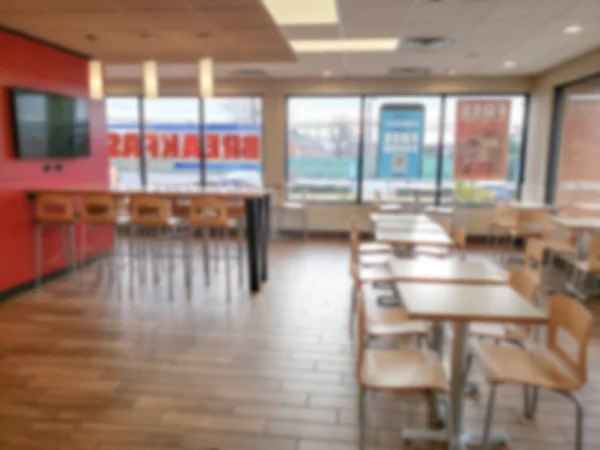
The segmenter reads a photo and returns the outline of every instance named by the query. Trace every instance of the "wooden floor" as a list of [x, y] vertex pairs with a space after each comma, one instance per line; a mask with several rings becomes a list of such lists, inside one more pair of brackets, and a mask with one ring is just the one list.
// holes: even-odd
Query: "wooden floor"
[[[119, 284], [97, 284], [95, 268], [86, 271], [87, 293], [77, 295], [69, 278], [45, 285], [41, 292], [28, 292], [0, 304], [0, 449], [123, 450], [211, 449], [216, 450], [351, 450], [357, 449], [356, 402], [353, 349], [346, 326], [349, 299], [348, 252], [345, 242], [316, 241], [308, 243], [278, 242], [271, 249], [270, 279], [260, 295], [250, 299], [235, 288], [230, 302], [225, 301], [223, 269], [207, 292], [199, 278], [189, 296], [182, 287], [181, 273], [176, 274], [172, 291], [163, 277], [156, 286], [151, 280], [142, 285], [136, 276], [131, 290], [129, 275], [124, 271]], [[542, 393], [537, 421], [529, 424], [520, 417], [521, 390], [510, 386], [500, 388], [495, 423], [512, 435], [514, 449], [543, 450], [572, 449], [574, 410], [568, 401], [552, 393]], [[370, 404], [370, 439], [373, 450], [401, 449], [398, 432], [401, 427], [425, 425], [426, 407], [421, 398], [399, 399], [381, 395]], [[586, 449], [600, 448], [600, 328], [596, 324], [590, 352], [590, 380], [581, 395], [587, 410]], [[468, 425], [481, 429], [484, 403], [468, 401]]]

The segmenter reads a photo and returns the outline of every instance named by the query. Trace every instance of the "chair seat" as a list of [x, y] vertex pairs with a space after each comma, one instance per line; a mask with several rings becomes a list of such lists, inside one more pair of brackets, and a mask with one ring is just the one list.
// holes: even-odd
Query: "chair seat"
[[387, 203], [383, 203], [378, 206], [378, 211], [381, 212], [390, 212], [388, 213], [395, 212], [401, 212], [403, 209], [403, 205], [399, 204]]
[[377, 295], [369, 295], [365, 300], [365, 322], [367, 334], [373, 336], [425, 336], [429, 334], [431, 330], [431, 325], [429, 322], [409, 320], [406, 312], [403, 308], [395, 307], [380, 307], [377, 302], [378, 300]]
[[359, 253], [363, 254], [382, 253], [393, 253], [393, 247], [389, 244], [377, 242], [361, 242], [359, 248]]
[[279, 209], [288, 210], [300, 210], [305, 209], [305, 205], [303, 203], [299, 202], [283, 202], [283, 203], [279, 205]]
[[365, 388], [373, 390], [414, 391], [432, 390], [447, 393], [449, 389], [448, 382], [443, 366], [435, 353], [428, 349], [414, 348], [406, 348], [390, 350], [366, 348], [364, 352], [359, 374], [359, 381]]
[[359, 265], [363, 267], [382, 266], [387, 265], [392, 255], [381, 253], [383, 254], [368, 254], [359, 256]]
[[414, 253], [419, 256], [428, 256], [438, 258], [444, 258], [450, 256], [450, 252], [448, 248], [442, 247], [437, 247], [419, 246], [414, 249]]
[[582, 272], [592, 274], [596, 274], [600, 273], [600, 266], [597, 264], [590, 264], [590, 262], [586, 260], [582, 261], [575, 261], [574, 264], [576, 268]]
[[529, 385], [544, 388], [563, 390], [575, 390], [580, 388], [583, 384], [558, 356], [548, 348], [538, 345], [530, 346], [524, 349], [519, 347], [495, 345], [473, 340], [471, 345], [472, 351], [482, 365], [484, 373], [488, 381], [492, 383], [499, 383], [508, 382]]
[[505, 340], [505, 341], [522, 342], [528, 338], [528, 333], [525, 328], [509, 324], [487, 323], [480, 323], [476, 322], [471, 324], [470, 331], [471, 336], [481, 338], [487, 338]]
[[563, 253], [567, 254], [572, 253], [574, 254], [576, 250], [575, 246], [570, 242], [566, 240], [556, 239], [543, 239], [542, 244], [544, 248], [550, 251], [557, 253]]

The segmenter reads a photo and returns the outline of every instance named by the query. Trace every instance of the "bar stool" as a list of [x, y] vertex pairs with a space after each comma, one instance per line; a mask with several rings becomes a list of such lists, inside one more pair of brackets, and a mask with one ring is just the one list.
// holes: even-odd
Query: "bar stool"
[[85, 260], [87, 249], [87, 230], [92, 227], [103, 226], [110, 227], [113, 240], [113, 245], [110, 275], [112, 280], [116, 266], [115, 261], [120, 247], [119, 228], [129, 226], [129, 214], [124, 212], [119, 212], [117, 199], [110, 195], [84, 195], [82, 199], [81, 220], [83, 224], [81, 236], [81, 261]]
[[[63, 257], [67, 261], [66, 252], [68, 251], [68, 257], [71, 269], [77, 269], [77, 254], [75, 230], [75, 225], [77, 221], [73, 205], [72, 198], [68, 196], [52, 194], [41, 194], [36, 197], [35, 204], [35, 258], [36, 288], [40, 288], [43, 269], [43, 229], [47, 227], [59, 227], [61, 235], [61, 246]], [[65, 240], [69, 242], [67, 246]]]
[[136, 239], [139, 231], [153, 230], [158, 242], [159, 251], [153, 250], [147, 246], [144, 249], [144, 256], [143, 260], [144, 268], [140, 273], [143, 282], [145, 281], [147, 270], [147, 263], [146, 258], [149, 249], [151, 255], [150, 262], [152, 266], [154, 281], [159, 282], [159, 263], [158, 259], [166, 255], [168, 256], [169, 278], [171, 280], [174, 267], [173, 259], [174, 255], [174, 251], [165, 252], [165, 240], [173, 237], [173, 232], [177, 227], [181, 225], [181, 220], [171, 215], [171, 203], [168, 199], [161, 197], [149, 195], [132, 196], [131, 205], [131, 213], [129, 222], [130, 254], [132, 269], [132, 274], [135, 266], [134, 262], [137, 256], [141, 256], [141, 250], [139, 255], [135, 255]]
[[[227, 240], [229, 236], [229, 228], [231, 224], [228, 213], [228, 206], [227, 202], [215, 197], [201, 197], [192, 200], [190, 207], [190, 213], [185, 225], [188, 229], [188, 236], [190, 241], [186, 248], [191, 249], [193, 246], [193, 239], [196, 231], [206, 231], [209, 235], [212, 230], [216, 230], [217, 238], [221, 238], [224, 248], [225, 270], [227, 294], [227, 299], [230, 300], [230, 267], [229, 248]], [[207, 286], [210, 285], [210, 239], [207, 239], [204, 247], [204, 264], [205, 282]], [[186, 275], [186, 284], [190, 287], [192, 280], [191, 276], [193, 272], [193, 254], [188, 254], [188, 261]], [[217, 239], [217, 249], [216, 254], [218, 265], [219, 243]]]

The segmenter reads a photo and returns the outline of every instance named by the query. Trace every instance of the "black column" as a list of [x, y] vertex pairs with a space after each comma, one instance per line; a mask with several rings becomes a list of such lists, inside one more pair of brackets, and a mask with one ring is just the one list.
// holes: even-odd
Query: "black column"
[[250, 290], [251, 294], [259, 292], [262, 281], [262, 266], [260, 246], [261, 229], [260, 226], [260, 209], [259, 207], [260, 199], [254, 198], [245, 199], [246, 221], [247, 245], [248, 267], [248, 275]]

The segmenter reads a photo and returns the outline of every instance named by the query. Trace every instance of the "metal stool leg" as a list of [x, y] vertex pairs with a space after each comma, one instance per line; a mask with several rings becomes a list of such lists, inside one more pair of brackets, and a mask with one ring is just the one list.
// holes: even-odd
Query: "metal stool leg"
[[244, 231], [243, 220], [239, 219], [238, 223], [237, 236], [237, 254], [238, 274], [238, 278], [239, 286], [243, 288], [244, 282], [244, 249], [243, 241]]
[[43, 241], [43, 237], [42, 233], [43, 225], [39, 222], [35, 227], [35, 261], [36, 283], [36, 287], [38, 290], [41, 286], [42, 268], [42, 263], [43, 247], [42, 249]]
[[82, 276], [81, 271], [78, 270], [77, 257], [76, 239], [75, 232], [75, 228], [74, 224], [68, 224], [69, 243], [70, 263], [70, 268], [73, 272], [78, 288], [81, 289], [82, 287]]
[[359, 450], [366, 450], [366, 435], [368, 423], [367, 422], [367, 398], [368, 392], [365, 388], [361, 386], [359, 394], [359, 405], [358, 409], [359, 415]]
[[206, 286], [210, 286], [210, 247], [209, 249], [210, 241], [210, 229], [202, 229], [203, 235], [203, 257], [205, 281]]
[[497, 386], [495, 383], [490, 386], [490, 390], [489, 397], [486, 412], [483, 435], [482, 440], [481, 446], [481, 450], [487, 450], [489, 444], [489, 440], [491, 425], [495, 403], [496, 390]]
[[231, 280], [229, 250], [229, 232], [226, 227], [223, 231], [223, 241], [224, 249], [225, 265], [226, 287], [227, 301], [229, 302], [231, 299]]

